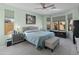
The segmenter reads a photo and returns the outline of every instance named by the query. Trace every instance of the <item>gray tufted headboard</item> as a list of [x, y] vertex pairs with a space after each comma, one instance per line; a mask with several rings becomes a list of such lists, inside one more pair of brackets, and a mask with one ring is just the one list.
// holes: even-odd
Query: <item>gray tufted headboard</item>
[[23, 32], [29, 30], [38, 30], [38, 27], [34, 26], [27, 26], [29, 27], [24, 27], [22, 28]]

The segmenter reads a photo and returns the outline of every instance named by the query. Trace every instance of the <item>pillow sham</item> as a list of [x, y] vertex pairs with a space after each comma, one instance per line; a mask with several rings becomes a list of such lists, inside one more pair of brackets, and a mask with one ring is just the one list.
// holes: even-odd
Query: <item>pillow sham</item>
[[24, 31], [28, 33], [33, 32], [38, 32], [40, 30], [27, 30], [29, 31]]

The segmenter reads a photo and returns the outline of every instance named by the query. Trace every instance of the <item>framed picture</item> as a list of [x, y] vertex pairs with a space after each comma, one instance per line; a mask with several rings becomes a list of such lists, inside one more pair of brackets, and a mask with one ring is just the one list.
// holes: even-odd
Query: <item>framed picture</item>
[[31, 15], [27, 14], [26, 15], [26, 24], [36, 24], [36, 16]]

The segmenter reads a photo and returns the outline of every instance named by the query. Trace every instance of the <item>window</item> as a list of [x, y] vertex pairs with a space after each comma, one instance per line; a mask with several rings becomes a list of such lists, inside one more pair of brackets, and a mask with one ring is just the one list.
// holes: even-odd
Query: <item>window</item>
[[54, 30], [58, 30], [59, 29], [58, 26], [58, 21], [57, 21], [53, 23], [54, 25]]
[[59, 17], [55, 17], [53, 18], [52, 27], [54, 30], [58, 30], [65, 31], [66, 29], [66, 27], [65, 16], [57, 16]]
[[7, 35], [11, 34], [14, 28], [14, 11], [13, 10], [5, 9], [4, 13], [5, 11], [5, 19], [4, 23], [5, 27], [4, 25], [5, 28], [4, 33], [5, 31], [5, 35]]
[[59, 21], [59, 30], [65, 30], [65, 26], [66, 28], [65, 24], [66, 25], [65, 22], [66, 21]]

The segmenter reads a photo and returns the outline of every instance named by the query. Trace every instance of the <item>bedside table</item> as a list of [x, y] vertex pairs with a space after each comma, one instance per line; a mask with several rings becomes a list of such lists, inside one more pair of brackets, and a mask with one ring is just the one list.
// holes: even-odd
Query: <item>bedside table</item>
[[24, 35], [21, 33], [15, 33], [17, 34], [13, 34], [12, 36], [13, 42], [12, 40], [13, 44], [14, 44], [24, 41]]
[[5, 40], [7, 41], [7, 47], [11, 46], [12, 45], [12, 41], [10, 37], [9, 39]]

